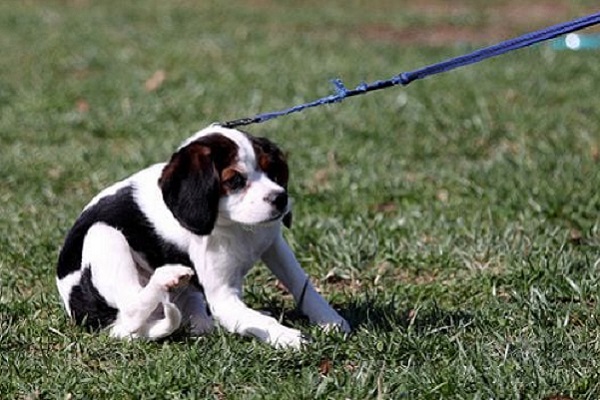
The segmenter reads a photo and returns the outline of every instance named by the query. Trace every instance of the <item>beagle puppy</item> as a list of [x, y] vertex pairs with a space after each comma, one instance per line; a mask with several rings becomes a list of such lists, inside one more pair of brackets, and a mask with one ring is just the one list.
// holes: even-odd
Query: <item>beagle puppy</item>
[[242, 300], [242, 285], [245, 275], [258, 260], [262, 260], [292, 294], [300, 309], [314, 324], [349, 332], [350, 326], [313, 287], [282, 235], [282, 226], [291, 221], [290, 204], [287, 192], [289, 168], [280, 149], [269, 140], [213, 124], [186, 140], [167, 162], [151, 166], [103, 190], [86, 206], [67, 235], [59, 255], [56, 283], [68, 315], [78, 323], [91, 329], [106, 329], [115, 337], [156, 339], [168, 336], [183, 325], [187, 325], [192, 333], [198, 335], [208, 333], [217, 323], [228, 331], [255, 337], [276, 347], [300, 348], [305, 341], [300, 331], [283, 326], [276, 319], [249, 308]]

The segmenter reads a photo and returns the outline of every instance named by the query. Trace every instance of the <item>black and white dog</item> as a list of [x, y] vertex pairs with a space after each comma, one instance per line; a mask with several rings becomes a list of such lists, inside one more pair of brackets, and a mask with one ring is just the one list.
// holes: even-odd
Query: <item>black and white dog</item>
[[261, 259], [293, 295], [301, 310], [314, 323], [348, 332], [350, 326], [314, 289], [282, 236], [282, 225], [291, 217], [287, 192], [288, 166], [282, 153], [271, 141], [213, 124], [191, 137], [173, 154], [169, 162], [152, 166], [102, 191], [85, 208], [66, 238], [59, 257], [57, 272], [57, 285], [68, 314], [78, 323], [93, 329], [109, 328], [111, 336], [129, 338], [140, 337], [154, 339], [167, 336], [186, 323], [193, 334], [208, 333], [213, 327], [213, 319], [228, 331], [256, 337], [277, 347], [300, 347], [304, 341], [301, 332], [281, 325], [277, 320], [247, 307], [242, 301], [242, 280], [254, 263]]

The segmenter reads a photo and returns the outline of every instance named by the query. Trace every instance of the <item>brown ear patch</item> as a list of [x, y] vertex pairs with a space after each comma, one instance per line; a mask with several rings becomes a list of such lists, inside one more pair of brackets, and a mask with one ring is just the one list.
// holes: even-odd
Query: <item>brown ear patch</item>
[[256, 156], [258, 168], [265, 172], [269, 178], [284, 188], [287, 189], [289, 178], [289, 170], [286, 158], [282, 151], [271, 141], [262, 137], [249, 137], [254, 149]]
[[230, 139], [220, 134], [216, 133], [203, 136], [191, 144], [198, 143], [208, 148], [210, 152], [211, 157], [216, 169], [220, 173], [226, 168], [232, 165], [237, 161], [238, 149], [237, 144]]
[[159, 184], [162, 188], [164, 182], [167, 182], [177, 174], [199, 173], [203, 168], [202, 163], [206, 160], [210, 161], [211, 149], [198, 142], [194, 142], [174, 154], [171, 159], [164, 168], [159, 179]]

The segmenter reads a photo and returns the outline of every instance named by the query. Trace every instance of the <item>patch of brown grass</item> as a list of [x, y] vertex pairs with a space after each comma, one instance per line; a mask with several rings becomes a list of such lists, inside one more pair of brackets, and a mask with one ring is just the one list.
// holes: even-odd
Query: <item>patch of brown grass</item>
[[412, 24], [405, 27], [380, 24], [365, 25], [358, 30], [357, 34], [364, 38], [375, 41], [397, 42], [403, 44], [417, 44], [435, 47], [445, 46], [459, 43], [482, 44], [494, 42], [574, 18], [587, 12], [580, 7], [560, 1], [550, 0], [531, 2], [508, 0], [484, 7], [479, 3], [465, 0], [461, 1], [426, 0], [407, 4], [406, 9], [411, 13], [417, 16], [427, 17], [432, 20], [426, 24]]

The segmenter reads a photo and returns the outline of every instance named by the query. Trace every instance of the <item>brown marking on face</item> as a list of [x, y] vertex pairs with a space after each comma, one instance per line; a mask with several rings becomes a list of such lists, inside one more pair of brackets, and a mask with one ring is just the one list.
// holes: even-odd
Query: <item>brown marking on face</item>
[[239, 173], [236, 169], [232, 167], [227, 167], [229, 168], [225, 168], [221, 174], [221, 180], [225, 182], [226, 181], [230, 180], [232, 178], [238, 173]]
[[224, 169], [221, 174], [221, 195], [227, 195], [232, 193], [247, 188], [247, 176], [233, 166]]

